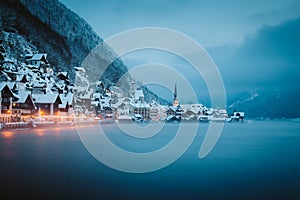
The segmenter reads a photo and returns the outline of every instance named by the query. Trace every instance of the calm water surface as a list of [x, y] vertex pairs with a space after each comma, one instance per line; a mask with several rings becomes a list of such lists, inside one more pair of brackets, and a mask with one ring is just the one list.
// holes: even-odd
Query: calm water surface
[[[203, 159], [198, 159], [198, 153], [207, 129], [208, 124], [200, 124], [197, 135], [193, 143], [185, 154], [171, 165], [165, 168], [151, 173], [141, 174], [129, 174], [114, 170], [102, 164], [90, 155], [81, 142], [74, 127], [62, 127], [39, 129], [11, 130], [1, 130], [0, 135], [0, 199], [23, 199], [27, 198], [34, 199], [300, 199], [300, 122], [280, 121], [250, 121], [243, 124], [225, 124], [221, 137], [212, 152]], [[153, 151], [167, 144], [177, 131], [178, 125], [168, 123], [159, 135], [148, 139], [134, 139], [127, 135], [120, 132], [115, 125], [106, 125], [102, 127], [113, 142], [122, 148], [130, 151], [141, 152]]]

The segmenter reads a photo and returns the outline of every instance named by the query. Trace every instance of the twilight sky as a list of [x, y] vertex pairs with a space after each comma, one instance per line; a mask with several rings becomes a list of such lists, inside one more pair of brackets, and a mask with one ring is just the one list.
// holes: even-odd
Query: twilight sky
[[223, 1], [213, 0], [209, 1], [197, 0], [154, 0], [150, 1], [132, 0], [87, 0], [83, 1], [79, 0], [61, 0], [65, 5], [85, 19], [95, 30], [104, 39], [119, 32], [133, 28], [148, 26], [155, 26], [169, 28], [182, 32], [190, 36], [206, 47], [217, 46], [227, 44], [241, 43], [246, 37], [255, 34], [265, 25], [277, 25], [287, 20], [296, 18], [300, 16], [300, 1], [296, 0], [262, 0], [244, 1], [236, 0], [226, 1], [226, 5]]
[[[61, 0], [66, 6], [85, 19], [103, 39], [128, 29], [153, 26], [173, 29], [181, 32], [191, 37], [206, 48], [217, 65], [222, 75], [227, 92], [234, 91], [244, 91], [248, 89], [256, 89], [262, 87], [278, 88], [288, 81], [285, 77], [292, 77], [289, 81], [296, 81], [299, 74], [300, 56], [294, 46], [299, 44], [300, 23], [298, 19], [300, 15], [300, 0], [260, 0], [244, 1], [236, 0], [226, 1], [178, 0], [154, 0], [150, 1], [132, 0], [109, 0], [105, 1], [89, 0]], [[153, 62], [171, 66], [184, 75], [196, 89], [196, 93], [203, 98], [208, 96], [205, 86], [199, 75], [195, 75], [194, 71], [181, 67], [189, 63], [163, 52], [150, 51], [131, 53], [123, 58], [124, 62], [130, 68], [137, 65]], [[178, 86], [179, 95], [184, 99], [184, 88], [180, 88], [180, 82]], [[284, 73], [284, 77], [279, 76]]]

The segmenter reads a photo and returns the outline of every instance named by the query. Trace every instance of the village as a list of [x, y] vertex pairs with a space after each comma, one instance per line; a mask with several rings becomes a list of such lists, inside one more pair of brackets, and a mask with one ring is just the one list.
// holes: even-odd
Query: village
[[[143, 91], [136, 86], [135, 82], [131, 83], [129, 96], [125, 96], [117, 86], [107, 86], [103, 82], [99, 81], [95, 83], [93, 88], [76, 86], [70, 80], [68, 73], [61, 71], [55, 72], [47, 59], [47, 53], [29, 52], [25, 55], [25, 62], [20, 64], [11, 58], [7, 58], [5, 48], [0, 44], [0, 66], [1, 70], [0, 75], [0, 121], [1, 127], [36, 126], [66, 123], [71, 124], [75, 122], [91, 122], [104, 123], [134, 121], [137, 122], [153, 122], [166, 121], [170, 122], [189, 121], [199, 121], [199, 122], [243, 120], [244, 116], [244, 112], [236, 112], [231, 116], [228, 115], [225, 109], [218, 109], [208, 108], [201, 104], [180, 104], [177, 95], [177, 88], [175, 83], [173, 105], [162, 105], [154, 101], [150, 102], [146, 102]], [[84, 81], [88, 80], [84, 67], [75, 67], [76, 76]]]

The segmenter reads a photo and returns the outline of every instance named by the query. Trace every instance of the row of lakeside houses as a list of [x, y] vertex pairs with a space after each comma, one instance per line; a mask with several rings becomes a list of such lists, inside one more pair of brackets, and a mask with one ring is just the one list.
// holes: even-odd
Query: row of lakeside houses
[[2, 123], [18, 121], [24, 121], [39, 116], [68, 116], [72, 114], [73, 101], [74, 97], [73, 92], [73, 85], [69, 82], [68, 72], [61, 72], [55, 73], [47, 60], [47, 54], [32, 53], [30, 54], [26, 54], [26, 63], [15, 62], [8, 59], [1, 60], [0, 67], [0, 122]]

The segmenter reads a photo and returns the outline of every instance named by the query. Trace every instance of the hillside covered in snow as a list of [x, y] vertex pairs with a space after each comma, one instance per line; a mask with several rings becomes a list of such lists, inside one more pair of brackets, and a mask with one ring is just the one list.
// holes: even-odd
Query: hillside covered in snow
[[[28, 1], [24, 0], [5, 0], [0, 2], [0, 12], [1, 38], [8, 52], [8, 55], [22, 61], [24, 52], [24, 41], [31, 50], [36, 50], [49, 53], [49, 59], [56, 70], [68, 71], [73, 80], [75, 75], [73, 68], [80, 65], [82, 61], [92, 49], [103, 41], [84, 20], [56, 0], [48, 0], [44, 1], [32, 0]], [[125, 73], [127, 69], [123, 63], [118, 62], [107, 69], [109, 76], [112, 80], [121, 74]], [[108, 60], [114, 60], [111, 50], [107, 46], [103, 51], [101, 55], [100, 61], [104, 62]]]
[[[68, 72], [71, 81], [75, 81], [75, 72], [74, 67], [81, 66], [84, 59], [95, 47], [101, 44], [101, 51], [97, 58], [98, 66], [109, 66], [100, 79], [110, 85], [116, 84], [120, 78], [127, 72], [127, 67], [123, 64], [122, 60], [118, 59], [112, 49], [108, 46], [102, 43], [103, 39], [98, 36], [89, 24], [83, 19], [57, 0], [46, 0], [42, 1], [36, 0], [2, 0], [0, 3], [0, 43], [5, 49], [5, 54], [1, 60], [9, 59], [18, 66], [26, 61], [26, 54], [37, 53], [47, 53], [51, 66], [55, 72], [63, 71]], [[150, 91], [143, 87], [145, 94], [150, 100], [155, 99], [159, 101], [164, 101]], [[123, 81], [121, 87], [125, 92], [132, 80], [128, 76], [127, 81]], [[92, 81], [97, 81], [101, 77], [88, 77]]]

